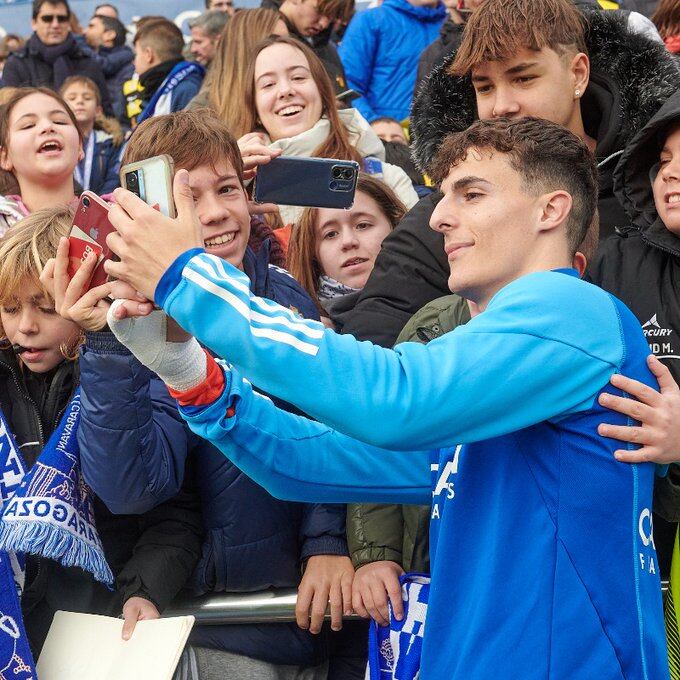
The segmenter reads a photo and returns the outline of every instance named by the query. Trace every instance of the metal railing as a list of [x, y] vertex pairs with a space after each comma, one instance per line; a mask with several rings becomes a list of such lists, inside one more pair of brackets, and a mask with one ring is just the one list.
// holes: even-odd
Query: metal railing
[[[296, 589], [285, 589], [250, 593], [229, 593], [211, 594], [198, 598], [180, 598], [164, 612], [164, 616], [194, 615], [197, 625], [213, 625], [278, 622], [290, 622], [295, 620], [295, 609], [297, 593]], [[667, 593], [668, 581], [662, 581], [663, 594]], [[344, 619], [360, 619], [355, 614]], [[327, 611], [326, 618], [330, 617]]]

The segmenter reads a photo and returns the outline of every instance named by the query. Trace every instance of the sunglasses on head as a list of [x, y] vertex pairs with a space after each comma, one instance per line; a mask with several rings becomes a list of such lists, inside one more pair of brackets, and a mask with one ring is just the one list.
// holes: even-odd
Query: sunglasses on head
[[41, 22], [48, 24], [52, 24], [55, 18], [59, 24], [61, 24], [69, 22], [69, 15], [61, 15], [45, 14], [40, 17]]

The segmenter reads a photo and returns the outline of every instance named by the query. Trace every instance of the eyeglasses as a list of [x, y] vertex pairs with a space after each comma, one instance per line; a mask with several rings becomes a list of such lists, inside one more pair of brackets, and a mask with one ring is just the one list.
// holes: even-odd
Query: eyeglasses
[[67, 15], [60, 15], [46, 14], [39, 17], [41, 22], [47, 24], [52, 24], [55, 18], [59, 24], [63, 24], [69, 22], [70, 17]]

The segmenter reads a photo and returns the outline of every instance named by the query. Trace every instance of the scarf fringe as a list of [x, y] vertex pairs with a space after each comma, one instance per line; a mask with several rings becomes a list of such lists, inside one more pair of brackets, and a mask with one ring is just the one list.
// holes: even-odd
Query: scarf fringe
[[0, 527], [0, 549], [9, 552], [23, 552], [53, 559], [68, 567], [79, 567], [91, 573], [95, 579], [112, 589], [114, 581], [113, 575], [104, 555], [83, 541], [76, 539], [71, 532], [53, 524], [33, 520], [29, 522], [1, 522]]

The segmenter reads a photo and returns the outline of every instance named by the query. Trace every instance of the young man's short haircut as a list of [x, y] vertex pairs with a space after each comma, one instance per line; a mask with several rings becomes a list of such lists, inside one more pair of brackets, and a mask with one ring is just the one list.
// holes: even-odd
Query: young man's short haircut
[[585, 20], [571, 0], [486, 0], [472, 13], [465, 28], [462, 41], [449, 70], [452, 75], [464, 76], [484, 62], [509, 60], [521, 49], [539, 50], [546, 47], [558, 53], [579, 52], [587, 53], [585, 42]]
[[318, 11], [321, 15], [326, 17], [332, 22], [339, 21], [344, 24], [348, 24], [353, 15], [355, 8], [355, 0], [319, 0], [318, 7]]
[[32, 7], [32, 18], [33, 20], [37, 19], [39, 13], [44, 4], [48, 4], [54, 6], [62, 5], [65, 6], [67, 13], [70, 18], [71, 12], [70, 7], [67, 0], [33, 0]]
[[127, 145], [122, 160], [122, 164], [137, 162], [157, 155], [166, 154], [172, 157], [176, 168], [190, 170], [200, 165], [210, 164], [214, 167], [225, 160], [231, 164], [236, 171], [239, 180], [243, 185], [243, 161], [236, 141], [227, 127], [210, 109], [197, 109], [152, 117], [140, 124], [134, 131]]
[[471, 149], [506, 155], [512, 168], [521, 175], [526, 193], [535, 195], [558, 190], [568, 191], [572, 198], [572, 209], [566, 223], [568, 244], [573, 255], [583, 240], [593, 220], [598, 198], [597, 169], [594, 157], [582, 140], [561, 126], [545, 120], [527, 117], [515, 120], [503, 119], [492, 121], [477, 121], [465, 131], [447, 136], [437, 154], [432, 166], [432, 178], [440, 184], [458, 163], [464, 161]]
[[203, 31], [206, 35], [214, 37], [221, 35], [230, 17], [224, 12], [216, 10], [210, 10], [203, 13], [197, 17], [189, 21], [189, 29], [197, 28]]
[[138, 46], [151, 48], [162, 62], [182, 57], [182, 53], [185, 45], [182, 32], [172, 21], [165, 19], [154, 19], [142, 23], [139, 27], [134, 39], [134, 44]]
[[106, 15], [102, 15], [94, 14], [101, 21], [105, 31], [115, 31], [115, 37], [113, 43], [113, 47], [119, 47], [124, 45], [126, 40], [127, 29], [121, 21]]

